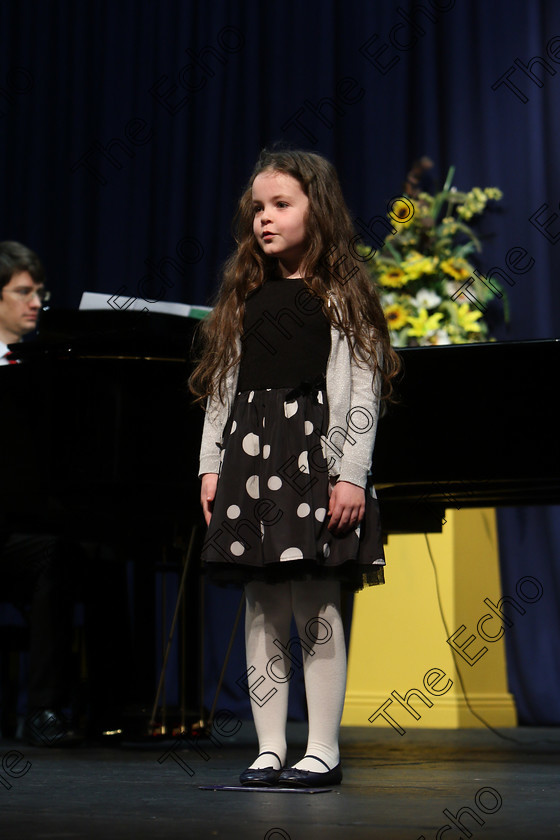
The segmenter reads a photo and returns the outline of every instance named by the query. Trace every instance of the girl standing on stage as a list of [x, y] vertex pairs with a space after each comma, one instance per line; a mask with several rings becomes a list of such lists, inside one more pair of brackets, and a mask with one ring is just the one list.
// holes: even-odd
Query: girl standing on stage
[[[200, 457], [201, 501], [208, 531], [202, 554], [204, 570], [217, 583], [245, 585], [247, 678], [260, 753], [239, 779], [245, 785], [319, 786], [337, 784], [342, 780], [338, 739], [346, 686], [346, 651], [340, 610], [341, 586], [356, 592], [365, 585], [383, 583], [384, 558], [378, 508], [369, 474], [380, 400], [388, 396], [400, 363], [390, 344], [381, 303], [352, 245], [357, 240], [334, 168], [323, 156], [305, 151], [264, 151], [261, 155], [237, 209], [236, 250], [226, 264], [215, 308], [201, 326], [204, 349], [189, 383], [194, 394], [207, 401]], [[306, 756], [287, 768], [286, 728], [290, 677], [303, 666], [309, 725]], [[300, 639], [289, 639], [292, 612]]]

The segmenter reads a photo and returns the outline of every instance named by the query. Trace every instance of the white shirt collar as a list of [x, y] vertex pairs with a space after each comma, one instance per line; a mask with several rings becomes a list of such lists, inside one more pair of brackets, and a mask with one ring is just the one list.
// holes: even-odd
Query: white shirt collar
[[9, 364], [8, 360], [4, 358], [4, 355], [8, 352], [10, 352], [9, 347], [4, 342], [0, 340], [0, 365], [5, 365]]

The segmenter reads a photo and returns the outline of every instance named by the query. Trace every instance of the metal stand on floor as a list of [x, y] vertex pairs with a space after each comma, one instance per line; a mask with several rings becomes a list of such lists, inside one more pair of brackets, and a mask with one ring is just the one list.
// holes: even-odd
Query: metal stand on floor
[[[192, 526], [188, 547], [185, 556], [172, 619], [163, 656], [158, 685], [153, 705], [149, 724], [152, 731], [162, 735], [167, 735], [165, 689], [165, 674], [180, 611], [182, 606], [182, 635], [184, 640], [186, 635], [185, 628], [185, 607], [184, 600], [186, 577], [191, 562], [197, 528], [197, 526]], [[241, 595], [224, 660], [209, 715], [205, 720], [204, 712], [204, 581], [201, 575], [199, 606], [200, 610], [199, 633], [199, 720], [191, 729], [201, 731], [207, 731], [211, 729], [217, 704], [241, 615], [244, 602], [244, 591]], [[186, 716], [186, 698], [185, 665], [182, 660], [180, 671], [180, 713], [179, 734], [187, 733]], [[157, 723], [156, 718], [159, 700], [163, 696], [161, 725]], [[162, 623], [165, 623], [165, 587], [162, 591]], [[161, 638], [165, 637], [164, 629]]]
[[223, 665], [220, 674], [213, 701], [208, 720], [206, 725], [209, 730], [211, 728], [217, 703], [226, 669], [228, 664], [234, 640], [241, 614], [245, 595], [243, 590], [239, 603], [230, 638]]
[[[173, 616], [163, 657], [159, 680], [150, 718], [150, 728], [154, 731], [158, 728], [161, 735], [166, 735], [166, 706], [164, 690], [166, 669], [180, 610], [183, 606], [183, 639], [184, 637], [184, 602], [185, 584], [188, 570], [190, 566], [197, 529], [196, 524], [191, 530], [188, 547], [184, 559]], [[181, 733], [186, 732], [186, 692], [184, 663], [181, 662], [181, 672], [180, 723], [179, 728]], [[162, 722], [159, 727], [156, 720], [156, 714], [160, 698], [163, 694], [164, 698], [162, 706]], [[165, 587], [162, 588], [162, 623], [165, 622], [166, 603], [165, 598]], [[202, 675], [203, 667], [201, 660], [200, 669]], [[164, 638], [164, 631], [161, 637]]]

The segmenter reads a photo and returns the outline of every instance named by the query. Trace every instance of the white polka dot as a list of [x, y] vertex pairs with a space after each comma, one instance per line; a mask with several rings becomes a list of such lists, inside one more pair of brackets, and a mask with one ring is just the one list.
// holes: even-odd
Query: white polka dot
[[294, 401], [287, 403], [285, 401], [284, 406], [285, 418], [289, 418], [293, 416], [297, 413], [298, 409], [298, 405], [296, 401]]
[[315, 518], [320, 522], [324, 521], [327, 512], [325, 508], [318, 508], [315, 512]]
[[309, 470], [308, 457], [308, 452], [305, 450], [300, 453], [298, 460], [298, 465], [300, 472], [307, 474], [311, 471]]
[[227, 509], [226, 513], [229, 519], [234, 519], [240, 516], [240, 508], [236, 505], [232, 505], [227, 508]]
[[321, 391], [320, 391], [318, 392], [317, 393], [317, 400], [319, 404], [323, 404], [323, 395]]
[[268, 481], [268, 488], [271, 490], [276, 490], [280, 489], [282, 485], [282, 479], [278, 476], [271, 476]]
[[258, 475], [253, 475], [248, 478], [246, 485], [246, 490], [249, 496], [254, 499], [259, 499], [259, 479]]
[[267, 460], [270, 455], [270, 452], [271, 448], [269, 444], [267, 444], [263, 446], [262, 455], [263, 459]]
[[266, 424], [266, 419], [264, 416], [262, 422], [262, 427], [265, 428]]
[[325, 558], [328, 558], [330, 555], [330, 547], [326, 542], [323, 547], [323, 554]]
[[304, 429], [305, 435], [310, 435], [313, 431], [313, 423], [310, 421], [306, 420], [304, 424]]
[[230, 431], [231, 434], [234, 433], [237, 427], [237, 422], [234, 420], [232, 423]]
[[253, 433], [248, 433], [243, 439], [242, 443], [242, 447], [246, 454], [253, 456], [258, 456], [260, 449], [260, 444], [258, 436]]
[[249, 394], [247, 402], [250, 403], [253, 401], [254, 395], [254, 391], [251, 391]]
[[302, 518], [308, 516], [310, 512], [311, 509], [308, 503], [301, 503], [298, 507], [296, 512], [297, 512], [298, 517]]
[[230, 546], [230, 552], [235, 556], [241, 556], [245, 551], [245, 549], [241, 542], [235, 541]]
[[303, 559], [303, 553], [299, 548], [295, 547], [290, 547], [283, 551], [280, 557], [280, 561], [291, 561], [296, 560]]

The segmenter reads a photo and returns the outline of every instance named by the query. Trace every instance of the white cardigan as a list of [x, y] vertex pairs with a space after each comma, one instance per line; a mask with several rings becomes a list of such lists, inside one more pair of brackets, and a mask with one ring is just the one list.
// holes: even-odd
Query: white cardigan
[[[326, 369], [326, 389], [329, 412], [329, 425], [327, 435], [321, 437], [321, 446], [328, 465], [329, 476], [337, 480], [346, 481], [365, 488], [371, 463], [379, 413], [381, 375], [378, 370], [374, 390], [372, 369], [366, 362], [356, 363], [352, 356], [347, 338], [343, 332], [331, 324], [331, 347]], [[235, 398], [239, 369], [239, 363], [228, 372], [225, 383], [226, 403], [222, 403], [217, 395], [212, 395], [207, 402], [200, 453], [199, 477], [206, 473], [219, 473], [221, 457], [223, 432]], [[378, 364], [382, 365], [381, 346], [377, 344]], [[241, 343], [238, 338], [238, 352]]]

